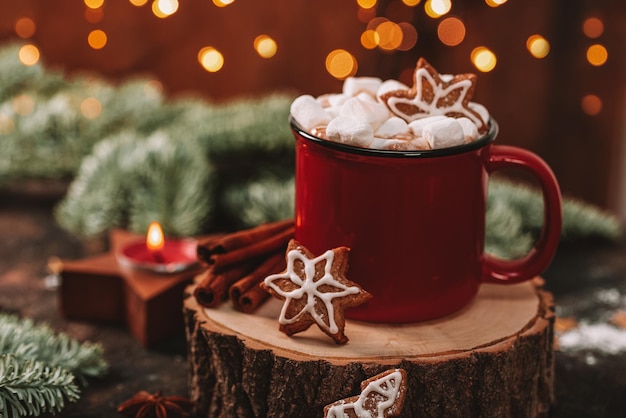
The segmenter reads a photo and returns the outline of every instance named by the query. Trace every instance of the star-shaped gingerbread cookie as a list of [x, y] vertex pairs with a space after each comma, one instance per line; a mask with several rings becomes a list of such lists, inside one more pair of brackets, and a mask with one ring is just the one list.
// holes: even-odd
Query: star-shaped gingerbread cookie
[[414, 73], [414, 86], [407, 90], [399, 90], [391, 91], [381, 95], [380, 98], [392, 112], [408, 122], [432, 115], [443, 115], [453, 117], [466, 117], [473, 121], [478, 128], [479, 132], [483, 133], [487, 131], [487, 124], [478, 113], [470, 107], [469, 103], [475, 91], [476, 75], [471, 73], [455, 75], [451, 77], [441, 76], [424, 58], [420, 58], [417, 63], [416, 69]]
[[260, 285], [272, 295], [284, 301], [279, 320], [280, 330], [290, 336], [303, 331], [315, 324], [338, 344], [345, 344], [348, 340], [344, 333], [345, 321], [343, 314], [344, 309], [361, 304], [372, 296], [356, 284], [345, 277], [345, 273], [348, 267], [349, 247], [340, 247], [330, 250], [316, 257], [306, 248], [292, 239], [286, 251], [287, 268], [285, 272], [268, 276]]

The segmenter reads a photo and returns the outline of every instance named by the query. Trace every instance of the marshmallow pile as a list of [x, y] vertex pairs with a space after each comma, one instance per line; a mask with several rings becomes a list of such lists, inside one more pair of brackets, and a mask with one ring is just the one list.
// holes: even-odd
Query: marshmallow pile
[[[291, 115], [302, 129], [319, 138], [364, 148], [405, 151], [410, 150], [427, 150], [451, 147], [474, 141], [480, 137], [477, 125], [468, 117], [451, 117], [440, 114], [424, 114], [414, 120], [407, 121], [389, 109], [380, 96], [397, 91], [406, 91], [410, 88], [397, 80], [383, 80], [373, 77], [350, 77], [344, 81], [342, 93], [322, 95], [316, 98], [310, 95], [302, 95], [295, 99], [291, 106]], [[480, 116], [485, 123], [489, 120], [489, 114], [486, 108], [478, 103], [470, 102], [469, 107]], [[441, 75], [442, 80], [451, 79], [450, 75]]]

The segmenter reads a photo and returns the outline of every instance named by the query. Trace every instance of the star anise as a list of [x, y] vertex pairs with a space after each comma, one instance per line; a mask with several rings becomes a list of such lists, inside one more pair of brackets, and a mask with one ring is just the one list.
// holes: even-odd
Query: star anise
[[170, 396], [166, 397], [162, 396], [160, 390], [152, 394], [145, 391], [140, 391], [130, 399], [118, 406], [118, 412], [123, 416], [131, 418], [185, 418], [190, 416], [193, 403], [189, 400], [183, 397], [175, 396]]

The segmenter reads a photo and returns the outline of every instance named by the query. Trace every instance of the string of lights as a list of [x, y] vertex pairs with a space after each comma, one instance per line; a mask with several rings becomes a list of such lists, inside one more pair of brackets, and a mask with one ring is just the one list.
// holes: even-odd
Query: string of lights
[[[406, 8], [402, 13], [394, 13], [406, 21], [396, 21], [380, 15], [379, 0], [355, 0], [357, 5], [357, 18], [366, 25], [360, 36], [360, 46], [367, 50], [377, 50], [386, 53], [410, 51], [417, 46], [419, 34], [415, 24], [415, 14], [423, 12], [428, 18], [438, 21], [436, 32], [438, 40], [447, 47], [456, 47], [466, 41], [467, 28], [462, 16], [454, 15], [454, 5], [452, 0], [397, 0], [386, 3], [384, 9], [387, 15], [393, 14], [390, 9]], [[596, 16], [588, 16], [581, 24], [581, 30], [590, 41], [584, 58], [591, 67], [602, 67], [608, 61], [608, 50], [600, 40], [604, 32], [604, 21]], [[356, 75], [359, 65], [356, 52], [343, 48], [337, 48], [328, 52], [325, 59], [325, 70], [333, 77], [340, 80]], [[210, 74], [221, 70], [229, 56], [215, 46], [206, 45], [197, 52], [197, 63]], [[493, 71], [498, 63], [498, 53], [485, 45], [476, 45], [471, 50], [469, 59], [477, 70], [483, 72]], [[178, 0], [127, 0], [135, 7], [150, 6], [154, 18], [165, 19], [177, 13], [180, 6]], [[261, 59], [270, 59], [278, 53], [279, 44], [277, 40], [266, 34], [259, 34], [250, 43]], [[550, 41], [543, 35], [535, 33], [526, 37], [525, 46], [529, 54], [536, 59], [546, 58], [550, 53]], [[84, 0], [84, 20], [96, 26], [104, 18], [105, 0]], [[600, 113], [603, 105], [602, 100], [597, 94], [589, 93], [581, 98], [580, 105], [584, 113], [593, 117]], [[23, 39], [32, 38], [37, 29], [36, 21], [29, 17], [21, 17], [15, 23], [15, 33]], [[106, 47], [108, 40], [107, 32], [95, 27], [87, 36], [86, 41], [93, 50], [99, 50]], [[40, 51], [35, 44], [26, 44], [20, 51], [20, 60], [26, 65], [34, 65], [40, 58]], [[508, 0], [485, 0], [486, 7], [497, 8], [506, 4]], [[224, 8], [233, 4], [236, 0], [212, 0], [217, 8]]]

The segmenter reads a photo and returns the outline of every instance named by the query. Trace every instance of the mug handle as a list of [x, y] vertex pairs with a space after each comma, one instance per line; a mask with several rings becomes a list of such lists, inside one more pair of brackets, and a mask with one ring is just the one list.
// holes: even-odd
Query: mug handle
[[536, 179], [541, 187], [544, 207], [544, 220], [539, 238], [529, 253], [520, 259], [508, 260], [497, 258], [488, 254], [484, 254], [483, 271], [483, 281], [489, 283], [517, 283], [533, 278], [541, 273], [547, 268], [556, 252], [560, 240], [562, 217], [562, 206], [560, 190], [554, 174], [545, 161], [532, 152], [514, 146], [498, 145], [493, 145], [485, 167], [489, 174], [506, 167], [513, 167], [520, 168], [529, 173]]

